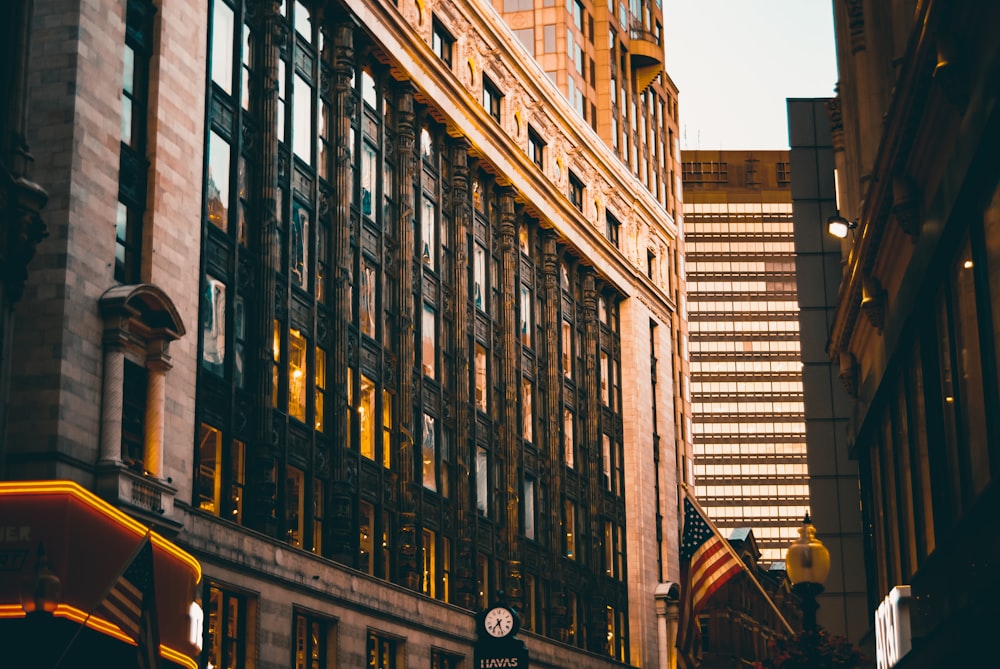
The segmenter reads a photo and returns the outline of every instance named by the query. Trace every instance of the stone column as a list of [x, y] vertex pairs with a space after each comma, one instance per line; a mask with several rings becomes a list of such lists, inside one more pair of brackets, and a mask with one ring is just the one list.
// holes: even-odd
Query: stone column
[[[579, 443], [580, 471], [584, 473], [585, 491], [581, 491], [581, 503], [586, 505], [589, 524], [590, 546], [588, 580], [593, 580], [603, 560], [603, 492], [602, 488], [600, 419], [601, 411], [597, 374], [599, 341], [596, 304], [595, 273], [591, 267], [581, 268], [583, 288], [582, 301], [583, 339], [581, 348], [582, 382], [578, 392], [576, 409], [582, 420], [582, 438]], [[588, 589], [588, 644], [594, 652], [605, 652], [607, 647], [605, 623], [605, 602], [595, 581]]]
[[279, 2], [275, 0], [254, 0], [248, 4], [257, 37], [254, 63], [260, 74], [260, 177], [257, 206], [258, 216], [257, 225], [260, 254], [256, 289], [254, 296], [252, 325], [256, 357], [252, 375], [254, 389], [257, 400], [253, 435], [249, 448], [246, 477], [251, 492], [246, 497], [245, 515], [247, 526], [273, 536], [277, 534], [277, 477], [273, 474], [275, 465], [272, 409], [273, 401], [273, 324], [275, 315], [276, 271], [280, 265], [279, 214], [277, 210], [278, 181], [278, 86], [280, 45], [284, 35]]
[[99, 463], [121, 463], [122, 424], [124, 373], [124, 352], [119, 342], [104, 342], [104, 366], [102, 396], [100, 453]]
[[517, 272], [520, 256], [517, 238], [513, 188], [503, 187], [499, 192], [500, 227], [499, 232], [501, 308], [501, 380], [504, 390], [503, 412], [499, 417], [501, 424], [499, 447], [504, 459], [506, 492], [506, 521], [503, 531], [507, 551], [506, 593], [509, 604], [523, 611], [521, 583], [522, 573], [519, 469], [521, 457], [518, 403], [519, 359], [521, 352], [518, 322], [518, 291]]
[[470, 488], [472, 420], [472, 410], [470, 406], [470, 354], [475, 323], [474, 307], [470, 301], [469, 278], [469, 246], [473, 220], [469, 175], [468, 152], [471, 144], [464, 138], [457, 138], [451, 141], [452, 171], [452, 200], [456, 231], [455, 256], [453, 284], [455, 288], [454, 330], [456, 334], [455, 349], [455, 404], [456, 430], [454, 461], [456, 471], [455, 486], [457, 534], [457, 550], [453, 570], [455, 574], [454, 585], [457, 604], [471, 610], [476, 602], [474, 570], [473, 532], [476, 516], [474, 504], [470, 506]]
[[349, 412], [347, 389], [349, 359], [348, 325], [352, 316], [350, 301], [351, 261], [351, 206], [353, 183], [353, 170], [351, 158], [351, 122], [356, 112], [351, 82], [355, 71], [354, 26], [346, 21], [332, 27], [332, 47], [333, 93], [331, 103], [332, 126], [330, 130], [335, 146], [334, 164], [331, 173], [335, 186], [331, 208], [331, 241], [330, 258], [333, 283], [330, 304], [333, 324], [328, 362], [328, 375], [334, 408], [332, 426], [334, 446], [331, 453], [330, 529], [331, 553], [335, 560], [354, 565], [356, 535], [353, 531], [353, 513], [354, 493], [348, 472], [348, 452], [350, 441], [347, 418]]
[[150, 344], [157, 349], [147, 351], [147, 394], [145, 416], [146, 433], [144, 455], [144, 465], [147, 472], [158, 479], [163, 479], [164, 448], [165, 386], [166, 373], [172, 368], [167, 350], [167, 342], [163, 340], [155, 340]]
[[397, 229], [400, 248], [398, 305], [400, 317], [398, 346], [399, 360], [398, 416], [401, 437], [399, 470], [400, 500], [400, 518], [398, 540], [399, 572], [402, 583], [413, 590], [419, 589], [422, 577], [416, 554], [416, 502], [413, 487], [415, 457], [413, 435], [414, 388], [419, 387], [420, 375], [415, 373], [414, 300], [415, 282], [420, 280], [421, 268], [414, 252], [414, 190], [413, 183], [416, 164], [414, 149], [415, 138], [414, 89], [412, 84], [404, 83], [398, 99], [397, 135], [399, 214]]
[[548, 523], [550, 534], [550, 567], [549, 610], [542, 613], [549, 618], [549, 634], [554, 638], [564, 638], [567, 625], [566, 603], [562, 587], [561, 548], [563, 541], [562, 528], [563, 480], [564, 473], [563, 452], [561, 438], [562, 414], [562, 376], [558, 362], [561, 354], [559, 338], [561, 333], [559, 310], [561, 295], [559, 283], [559, 267], [556, 238], [552, 232], [543, 231], [542, 250], [542, 262], [545, 292], [543, 320], [546, 332], [544, 345], [545, 357], [546, 403], [544, 408], [547, 419], [544, 430], [546, 443], [548, 447], [549, 470], [547, 509], [549, 517]]

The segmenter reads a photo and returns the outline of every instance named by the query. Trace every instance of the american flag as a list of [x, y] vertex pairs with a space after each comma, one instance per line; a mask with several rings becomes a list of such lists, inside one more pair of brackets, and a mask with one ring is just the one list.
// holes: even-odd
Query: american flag
[[681, 597], [679, 611], [677, 647], [690, 666], [691, 652], [697, 632], [697, 615], [710, 596], [744, 568], [744, 564], [721, 536], [713, 528], [692, 501], [686, 495], [683, 502], [684, 510], [684, 523], [680, 554], [681, 578]]
[[159, 637], [156, 617], [155, 582], [153, 571], [153, 549], [151, 539], [147, 534], [122, 573], [111, 586], [94, 613], [117, 625], [124, 633], [137, 642], [140, 668], [153, 669], [159, 665]]

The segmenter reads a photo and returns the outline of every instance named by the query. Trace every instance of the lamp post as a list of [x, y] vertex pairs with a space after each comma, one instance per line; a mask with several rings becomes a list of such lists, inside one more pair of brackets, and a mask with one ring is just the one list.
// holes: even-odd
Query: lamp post
[[815, 537], [816, 532], [807, 512], [802, 525], [799, 529], [799, 538], [790, 545], [786, 552], [786, 570], [792, 583], [792, 591], [800, 598], [803, 615], [803, 626], [806, 631], [817, 631], [816, 612], [819, 607], [816, 598], [824, 589], [823, 585], [829, 572], [830, 564], [829, 550]]

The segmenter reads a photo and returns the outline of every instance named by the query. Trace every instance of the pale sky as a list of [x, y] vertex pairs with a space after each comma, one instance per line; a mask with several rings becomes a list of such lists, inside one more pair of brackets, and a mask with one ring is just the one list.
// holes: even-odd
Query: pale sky
[[831, 0], [663, 0], [666, 70], [679, 89], [680, 140], [683, 149], [788, 149], [786, 98], [832, 97], [837, 78]]

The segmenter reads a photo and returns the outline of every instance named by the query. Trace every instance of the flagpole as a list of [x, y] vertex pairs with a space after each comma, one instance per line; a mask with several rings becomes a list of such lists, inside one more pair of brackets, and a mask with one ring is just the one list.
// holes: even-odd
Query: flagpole
[[53, 665], [51, 669], [58, 669], [70, 649], [90, 619], [107, 597], [111, 590], [136, 558], [140, 552], [151, 539], [152, 530], [147, 528], [147, 532], [143, 537], [134, 551], [108, 585], [96, 603], [88, 613], [85, 619], [80, 624], [56, 661]]
[[763, 595], [787, 630], [791, 634], [795, 634], [795, 630], [790, 624], [758, 580], [732, 546], [727, 537], [724, 536], [712, 520], [705, 512], [691, 492], [687, 482], [679, 482], [682, 488], [686, 497], [692, 504], [713, 531], [722, 539], [722, 543], [732, 556], [734, 556], [750, 579]]

